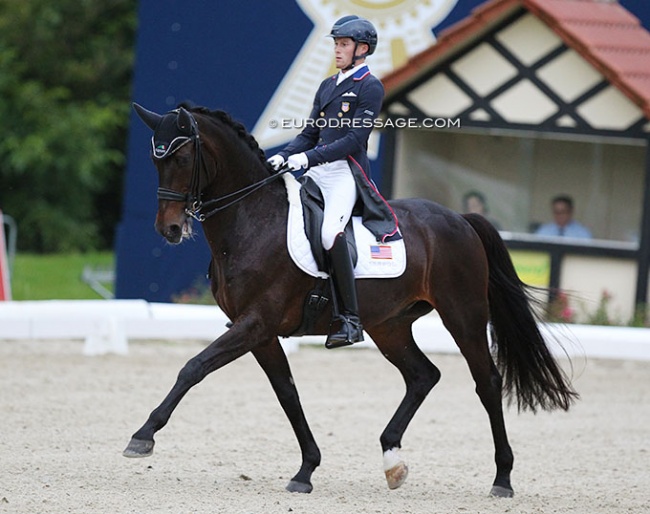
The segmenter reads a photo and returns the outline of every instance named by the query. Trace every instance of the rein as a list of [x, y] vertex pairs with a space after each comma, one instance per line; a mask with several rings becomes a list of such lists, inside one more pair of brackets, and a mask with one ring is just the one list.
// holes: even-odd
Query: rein
[[[196, 211], [192, 212], [186, 209], [186, 213], [193, 218], [201, 222], [215, 214], [237, 203], [261, 188], [270, 183], [289, 171], [291, 170], [287, 168], [280, 170], [275, 174], [236, 191], [215, 199], [209, 200], [199, 205], [198, 209]], [[238, 195], [242, 195], [241, 196], [221, 206], [215, 208], [205, 213], [200, 213], [201, 209], [218, 203]]]
[[[202, 223], [208, 218], [234, 205], [248, 196], [290, 171], [288, 167], [283, 167], [276, 173], [259, 181], [244, 187], [238, 190], [220, 197], [208, 200], [204, 202], [200, 199], [202, 195], [200, 180], [200, 173], [203, 168], [202, 145], [198, 130], [198, 126], [193, 116], [191, 116], [192, 124], [192, 136], [187, 138], [185, 142], [175, 148], [172, 153], [188, 142], [193, 141], [194, 147], [194, 156], [192, 176], [189, 193], [182, 193], [168, 188], [158, 187], [157, 192], [158, 200], [183, 202], [188, 205], [185, 209], [185, 214]], [[207, 212], [201, 212], [204, 209], [230, 199], [236, 197], [232, 200]]]

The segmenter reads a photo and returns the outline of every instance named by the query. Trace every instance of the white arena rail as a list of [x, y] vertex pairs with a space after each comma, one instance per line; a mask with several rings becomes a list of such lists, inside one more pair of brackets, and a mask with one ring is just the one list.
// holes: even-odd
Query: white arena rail
[[[47, 340], [78, 339], [84, 341], [83, 354], [98, 355], [109, 353], [128, 354], [128, 340], [198, 340], [210, 342], [226, 331], [227, 318], [217, 306], [157, 303], [149, 303], [143, 300], [50, 300], [46, 301], [20, 301], [0, 302], [0, 342], [14, 340]], [[542, 329], [551, 341], [556, 337], [563, 341], [564, 350], [552, 343], [554, 354], [576, 357], [650, 360], [650, 329], [641, 328], [576, 325], [543, 325]], [[419, 319], [414, 325], [414, 336], [423, 352], [455, 353], [459, 350], [435, 313]], [[324, 345], [325, 336], [308, 336], [300, 338], [281, 339], [287, 353], [297, 350], [300, 344]], [[366, 342], [355, 344], [354, 348], [375, 347], [368, 336]]]

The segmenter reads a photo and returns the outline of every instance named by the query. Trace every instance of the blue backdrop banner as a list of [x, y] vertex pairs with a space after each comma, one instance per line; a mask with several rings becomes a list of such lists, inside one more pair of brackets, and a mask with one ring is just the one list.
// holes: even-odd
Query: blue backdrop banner
[[[227, 111], [250, 130], [268, 155], [288, 142], [298, 131], [281, 127], [301, 125], [281, 120], [299, 120], [308, 116], [315, 91], [323, 78], [334, 72], [331, 41], [326, 36], [335, 20], [346, 14], [357, 14], [373, 21], [380, 32], [377, 52], [367, 60], [371, 70], [379, 77], [406, 62], [408, 58], [435, 43], [435, 33], [466, 17], [482, 0], [283, 0], [276, 2], [250, 2], [202, 0], [140, 0], [133, 100], [151, 110], [162, 113], [174, 108], [183, 101]], [[205, 275], [211, 259], [198, 223], [194, 224], [196, 237], [178, 246], [169, 246], [153, 227], [156, 208], [157, 175], [149, 156], [151, 132], [133, 113], [130, 122], [123, 212], [116, 239], [116, 297], [165, 302], [193, 287], [206, 288]], [[647, 29], [650, 23], [650, 3], [646, 0], [622, 0], [621, 4], [642, 20]], [[380, 187], [381, 142], [374, 137], [370, 143], [373, 177]]]

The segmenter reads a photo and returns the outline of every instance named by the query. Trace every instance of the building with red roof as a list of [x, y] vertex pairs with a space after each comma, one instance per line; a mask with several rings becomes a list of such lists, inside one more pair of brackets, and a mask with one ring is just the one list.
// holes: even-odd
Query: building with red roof
[[[479, 190], [488, 201], [491, 217], [496, 218], [516, 260], [530, 268], [532, 282], [578, 292], [585, 312], [594, 309], [601, 296], [607, 294], [622, 317], [631, 316], [637, 304], [648, 302], [650, 248], [650, 35], [637, 18], [614, 0], [491, 0], [474, 9], [471, 15], [438, 34], [437, 42], [385, 77], [383, 190], [392, 197], [424, 196], [461, 211], [461, 199], [468, 190]], [[594, 233], [592, 240], [535, 236], [535, 229], [551, 217], [550, 198], [563, 193], [574, 198], [576, 217]]]

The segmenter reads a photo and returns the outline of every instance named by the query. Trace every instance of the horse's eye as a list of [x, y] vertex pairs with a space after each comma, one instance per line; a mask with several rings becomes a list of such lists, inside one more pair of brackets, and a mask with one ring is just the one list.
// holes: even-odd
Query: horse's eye
[[178, 154], [174, 154], [174, 159], [177, 166], [182, 168], [183, 167], [189, 166], [191, 163], [191, 157], [189, 154], [185, 153], [176, 153]]

